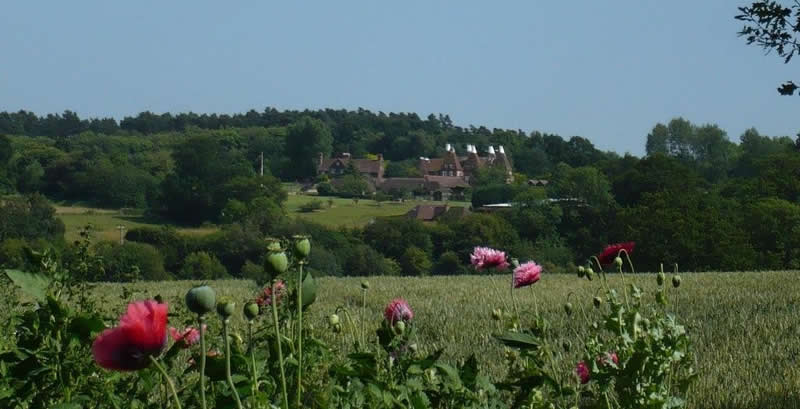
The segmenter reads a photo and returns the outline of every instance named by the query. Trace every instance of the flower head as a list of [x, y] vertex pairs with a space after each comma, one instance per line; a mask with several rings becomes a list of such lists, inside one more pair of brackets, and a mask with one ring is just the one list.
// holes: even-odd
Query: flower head
[[389, 324], [394, 325], [398, 321], [410, 321], [414, 316], [413, 312], [407, 302], [403, 298], [398, 298], [391, 301], [387, 306], [384, 313], [385, 318]]
[[616, 365], [620, 364], [619, 363], [618, 355], [614, 352], [609, 352], [604, 355], [600, 356], [597, 357], [597, 362], [599, 366], [604, 366], [611, 362], [613, 362], [615, 366]]
[[541, 266], [532, 261], [530, 261], [520, 265], [513, 270], [513, 284], [514, 288], [518, 288], [531, 285], [539, 281], [542, 268]]
[[108, 369], [123, 371], [139, 370], [147, 367], [150, 363], [149, 357], [159, 355], [166, 344], [167, 330], [167, 316], [168, 306], [151, 300], [129, 303], [126, 313], [120, 318], [120, 325], [102, 332], [95, 340], [92, 347], [93, 356], [99, 366]]
[[589, 382], [590, 378], [590, 372], [588, 367], [584, 361], [580, 361], [576, 366], [576, 373], [580, 380], [581, 384], [585, 384]]
[[[255, 302], [261, 307], [268, 306], [272, 305], [272, 286], [266, 286], [263, 290], [261, 294], [256, 298]], [[286, 286], [284, 281], [280, 280], [274, 283], [275, 293], [275, 298], [277, 302], [280, 302], [281, 297], [283, 296], [286, 290]]]
[[[188, 327], [181, 331], [173, 327], [169, 327], [169, 332], [175, 343], [179, 344], [181, 348], [188, 348], [200, 341], [200, 331], [193, 327]], [[204, 333], [207, 327], [204, 323], [203, 328]]]
[[626, 242], [624, 243], [619, 243], [608, 245], [597, 257], [601, 265], [609, 265], [613, 263], [615, 258], [616, 258], [621, 250], [624, 250], [628, 253], [632, 253], [636, 242]]
[[470, 257], [471, 263], [476, 269], [480, 270], [486, 268], [495, 268], [499, 270], [506, 269], [509, 265], [506, 254], [505, 252], [486, 247], [475, 247]]

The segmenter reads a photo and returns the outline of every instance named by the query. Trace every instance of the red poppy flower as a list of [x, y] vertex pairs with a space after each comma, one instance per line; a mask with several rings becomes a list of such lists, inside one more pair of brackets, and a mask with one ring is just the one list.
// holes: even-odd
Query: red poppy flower
[[103, 331], [95, 340], [92, 347], [93, 356], [98, 365], [104, 368], [113, 370], [126, 371], [138, 370], [147, 367], [150, 363], [149, 357], [159, 355], [166, 344], [167, 338], [167, 314], [168, 308], [166, 304], [160, 304], [152, 300], [129, 303], [126, 314], [121, 317], [119, 326]]
[[385, 318], [389, 323], [393, 325], [397, 321], [408, 321], [412, 319], [414, 315], [413, 312], [408, 304], [403, 298], [398, 298], [391, 301], [387, 306], [384, 313]]
[[[200, 331], [193, 327], [188, 327], [183, 331], [177, 330], [179, 329], [173, 327], [169, 327], [169, 331], [170, 335], [176, 343], [180, 344], [180, 348], [188, 348], [200, 341]], [[207, 326], [203, 323], [203, 330], [205, 333]]]
[[[260, 307], [269, 306], [272, 304], [272, 286], [266, 286], [262, 291], [262, 292], [256, 299], [255, 301]], [[284, 281], [277, 281], [274, 285], [275, 289], [276, 297], [275, 295], [276, 302], [280, 303], [282, 297], [286, 291], [286, 286]]]
[[580, 361], [576, 366], [576, 373], [580, 380], [581, 384], [585, 384], [589, 382], [590, 378], [590, 372], [588, 367], [584, 361]]
[[487, 268], [495, 268], [498, 270], [505, 270], [509, 265], [506, 253], [501, 251], [486, 247], [475, 247], [470, 257], [471, 263], [478, 271]]
[[614, 259], [618, 256], [620, 251], [625, 250], [628, 254], [632, 253], [636, 242], [626, 242], [624, 243], [620, 243], [608, 245], [597, 257], [601, 265], [609, 265], [613, 263]]

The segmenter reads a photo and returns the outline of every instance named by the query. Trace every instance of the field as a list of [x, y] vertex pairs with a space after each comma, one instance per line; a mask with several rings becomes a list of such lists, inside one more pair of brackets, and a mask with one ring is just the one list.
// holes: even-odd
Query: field
[[[94, 240], [119, 240], [120, 234], [117, 226], [123, 226], [127, 229], [146, 226], [159, 228], [160, 224], [151, 222], [139, 213], [133, 212], [126, 214], [119, 210], [102, 209], [78, 206], [70, 206], [56, 205], [56, 214], [65, 223], [65, 239], [70, 242], [78, 239], [82, 228], [91, 223], [94, 230]], [[178, 231], [189, 234], [206, 234], [216, 231], [216, 227], [200, 227], [198, 228], [177, 228]]]
[[[795, 272], [749, 272], [745, 273], [686, 273], [680, 290], [671, 290], [669, 309], [676, 311], [681, 322], [687, 325], [693, 344], [699, 378], [691, 390], [689, 407], [727, 409], [800, 407], [800, 325], [800, 283]], [[378, 325], [384, 305], [394, 297], [406, 297], [415, 312], [414, 322], [420, 330], [418, 343], [425, 349], [445, 348], [447, 359], [454, 360], [476, 353], [484, 369], [496, 377], [502, 377], [502, 348], [490, 337], [498, 324], [490, 318], [490, 311], [510, 302], [504, 276], [455, 276], [418, 278], [371, 277], [366, 307], [366, 322], [374, 328]], [[576, 322], [568, 319], [561, 309], [568, 293], [573, 292], [571, 300], [578, 310], [582, 307], [591, 315], [591, 297], [598, 284], [567, 275], [547, 275], [531, 288], [516, 292], [522, 313], [533, 311], [534, 295], [538, 302], [538, 307], [552, 323], [555, 337], [563, 337], [572, 328], [582, 331]], [[311, 325], [339, 349], [345, 344], [346, 332], [336, 338], [327, 328], [324, 318], [339, 306], [346, 306], [357, 319], [360, 315], [360, 278], [321, 278], [318, 301], [311, 309]], [[177, 310], [181, 310], [183, 296], [192, 283], [187, 282], [125, 284], [131, 299], [147, 298], [159, 293]], [[123, 310], [122, 285], [101, 284], [94, 291], [110, 316], [116, 317]], [[242, 301], [253, 297], [257, 289], [251, 281], [221, 281], [210, 284], [223, 296]], [[628, 282], [634, 281], [650, 294], [655, 287], [654, 275], [627, 276]], [[618, 284], [618, 276], [608, 281]]]
[[[378, 203], [372, 200], [360, 200], [357, 204], [351, 199], [333, 198], [294, 194], [290, 194], [285, 204], [288, 216], [301, 218], [332, 227], [360, 227], [379, 217], [403, 215], [419, 204], [443, 204], [444, 202], [411, 201]], [[64, 221], [66, 229], [65, 238], [69, 241], [75, 241], [79, 236], [79, 232], [89, 222], [95, 227], [95, 240], [119, 240], [119, 231], [117, 227], [121, 225], [128, 229], [145, 226], [157, 227], [161, 224], [149, 220], [136, 211], [127, 213], [117, 210], [68, 205], [56, 205], [56, 214]], [[189, 234], [207, 234], [218, 230], [214, 225], [194, 228], [178, 227], [178, 231]], [[307, 213], [298, 211], [301, 206], [313, 200], [323, 201], [323, 209]], [[448, 202], [454, 206], [470, 207], [469, 202]], [[329, 199], [332, 204], [329, 208]]]
[[[351, 199], [334, 198], [303, 195], [290, 195], [286, 204], [287, 211], [290, 216], [297, 217], [334, 227], [344, 226], [349, 227], [358, 227], [366, 224], [377, 217], [394, 216], [405, 214], [419, 204], [436, 204], [441, 205], [445, 202], [410, 201], [400, 202], [391, 201], [378, 203], [373, 200], [359, 200], [357, 204]], [[323, 209], [307, 213], [299, 212], [300, 206], [314, 200], [319, 200], [323, 202]], [[453, 206], [469, 207], [471, 203], [465, 202], [448, 202]], [[332, 200], [332, 206], [329, 207], [329, 200]]]

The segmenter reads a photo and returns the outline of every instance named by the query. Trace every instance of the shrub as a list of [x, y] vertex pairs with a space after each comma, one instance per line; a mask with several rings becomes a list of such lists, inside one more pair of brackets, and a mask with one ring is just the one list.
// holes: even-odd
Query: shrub
[[300, 206], [299, 210], [301, 211], [299, 212], [309, 213], [314, 211], [323, 209], [324, 205], [322, 201], [317, 199], [314, 199]]
[[432, 264], [427, 254], [421, 249], [415, 246], [411, 246], [406, 249], [400, 260], [400, 264], [403, 274], [415, 276], [430, 275]]
[[184, 279], [219, 279], [228, 277], [228, 273], [225, 268], [215, 256], [203, 251], [190, 253], [184, 261], [183, 266], [178, 274], [178, 277]]
[[97, 252], [103, 259], [105, 266], [105, 281], [122, 282], [140, 280], [156, 281], [167, 280], [171, 278], [164, 268], [164, 260], [161, 254], [151, 245], [131, 242], [122, 245], [115, 243], [103, 243], [98, 245]]

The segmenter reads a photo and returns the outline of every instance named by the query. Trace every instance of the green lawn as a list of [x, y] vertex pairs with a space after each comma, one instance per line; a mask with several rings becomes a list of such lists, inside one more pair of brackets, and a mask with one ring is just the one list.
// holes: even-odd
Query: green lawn
[[[116, 210], [101, 209], [77, 206], [60, 206], [56, 205], [56, 214], [64, 222], [66, 230], [65, 235], [66, 240], [73, 241], [78, 239], [80, 230], [90, 222], [93, 227], [95, 240], [119, 240], [119, 231], [116, 226], [123, 226], [127, 229], [145, 226], [157, 227], [161, 225], [151, 222], [142, 216], [135, 213], [128, 215]], [[216, 231], [217, 227], [186, 228], [177, 228], [178, 231], [189, 234], [206, 234]]]
[[[704, 273], [683, 274], [683, 284], [678, 291], [670, 289], [670, 311], [676, 312], [680, 323], [685, 324], [693, 345], [699, 378], [690, 391], [689, 407], [695, 409], [796, 408], [800, 402], [800, 284], [797, 271], [787, 272]], [[491, 336], [498, 324], [490, 318], [491, 310], [510, 304], [505, 277], [464, 276], [422, 278], [371, 277], [363, 316], [360, 306], [360, 278], [319, 278], [318, 302], [309, 309], [311, 326], [340, 354], [346, 353], [349, 340], [348, 330], [337, 336], [329, 331], [325, 318], [340, 306], [347, 308], [358, 326], [362, 316], [370, 332], [379, 324], [385, 304], [394, 297], [406, 297], [415, 313], [414, 324], [418, 326], [418, 343], [425, 352], [444, 347], [447, 360], [461, 359], [473, 353], [477, 354], [483, 368], [497, 378], [503, 375], [503, 349]], [[553, 326], [553, 336], [578, 342], [572, 328], [582, 334], [586, 325], [575, 318], [567, 318], [561, 309], [569, 292], [575, 293], [570, 300], [577, 310], [592, 316], [591, 298], [600, 282], [583, 280], [571, 275], [545, 274], [536, 285], [516, 293], [523, 317], [531, 317], [535, 298], [540, 309]], [[182, 322], [188, 315], [183, 303], [184, 294], [195, 282], [170, 282], [98, 285], [94, 293], [98, 303], [110, 317], [119, 317], [127, 301], [161, 294], [170, 305], [171, 321]], [[221, 297], [228, 297], [240, 304], [256, 296], [257, 288], [251, 281], [227, 280], [210, 283]], [[656, 286], [653, 274], [640, 274], [626, 279], [640, 286], [650, 298]], [[578, 353], [573, 349], [562, 370], [571, 372]], [[235, 314], [233, 327], [243, 331], [242, 318]], [[617, 277], [610, 277], [609, 282], [616, 286], [620, 284]], [[208, 325], [219, 327], [215, 316]], [[125, 297], [122, 287], [131, 292]]]
[[[298, 217], [333, 227], [345, 226], [350, 227], [361, 227], [377, 217], [396, 216], [405, 214], [419, 204], [432, 204], [441, 205], [446, 202], [422, 201], [413, 200], [402, 202], [393, 201], [378, 203], [372, 200], [359, 200], [357, 204], [351, 199], [347, 199], [296, 194], [290, 195], [286, 204], [288, 214], [293, 217]], [[299, 212], [299, 208], [304, 204], [314, 200], [320, 200], [323, 204], [323, 209], [308, 213]], [[470, 202], [456, 202], [450, 201], [450, 206], [470, 207]], [[329, 200], [333, 202], [329, 208]]]

